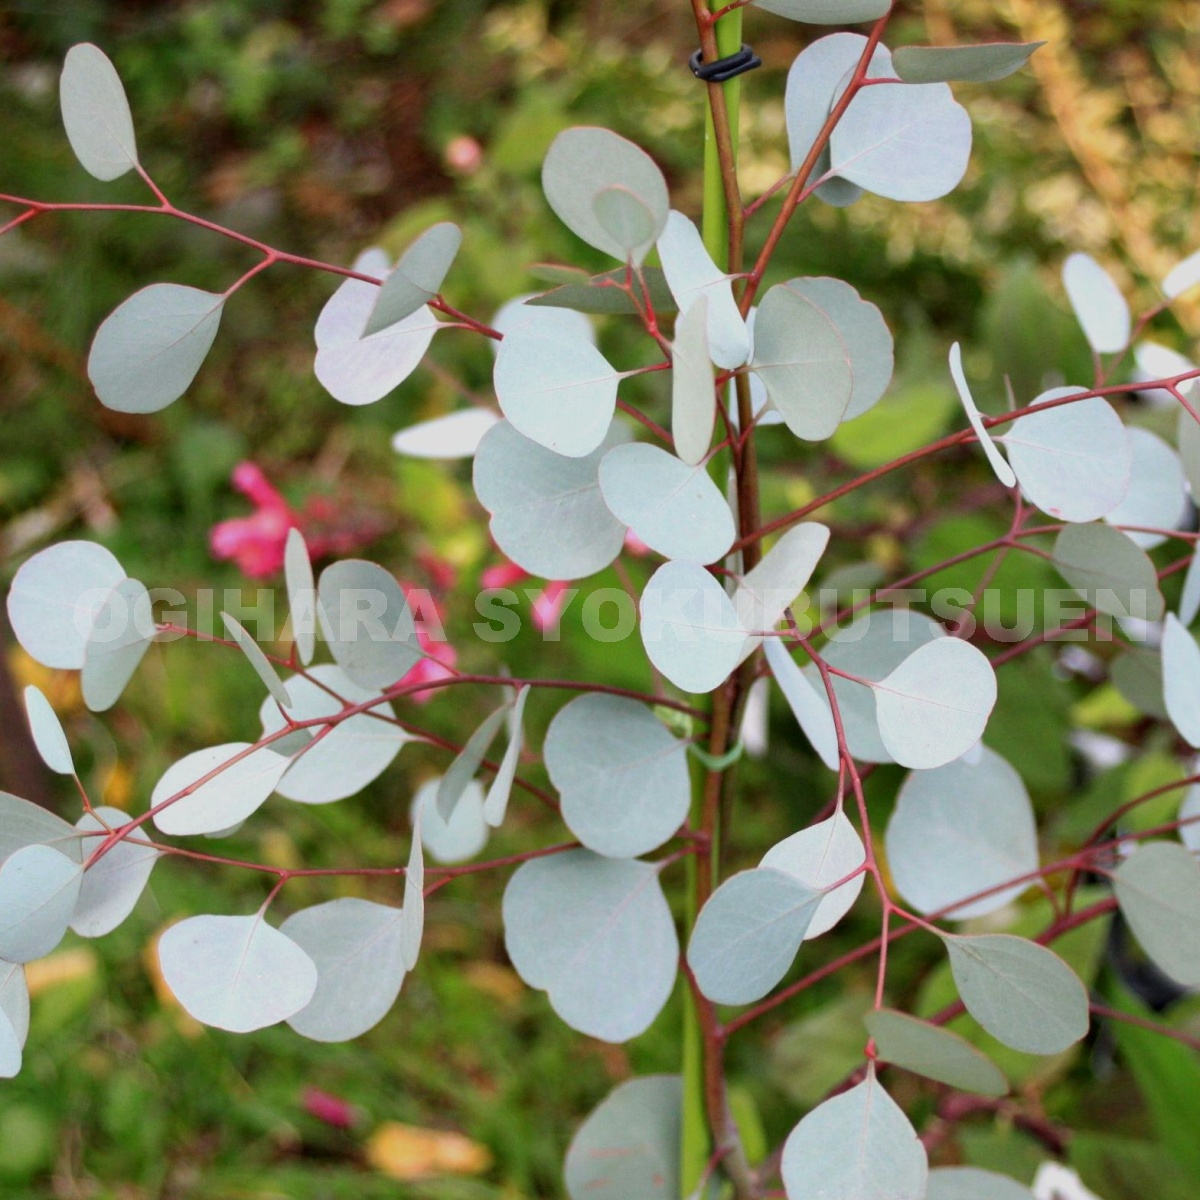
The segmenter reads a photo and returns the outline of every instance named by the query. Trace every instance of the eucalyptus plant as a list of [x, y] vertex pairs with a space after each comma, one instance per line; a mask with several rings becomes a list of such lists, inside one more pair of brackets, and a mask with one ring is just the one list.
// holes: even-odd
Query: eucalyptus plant
[[[703, 213], [676, 211], [661, 169], [641, 148], [606, 128], [570, 128], [553, 140], [541, 173], [547, 205], [576, 236], [615, 264], [600, 276], [562, 268], [551, 291], [511, 302], [489, 323], [453, 308], [454, 261], [464, 235], [452, 222], [431, 226], [396, 261], [370, 247], [349, 268], [286, 252], [175, 206], [140, 163], [133, 119], [114, 65], [96, 45], [74, 46], [60, 76], [63, 125], [80, 165], [101, 181], [135, 172], [153, 195], [146, 204], [61, 203], [4, 194], [16, 211], [0, 234], [64, 209], [128, 210], [181, 220], [244, 245], [258, 260], [221, 293], [156, 281], [121, 303], [96, 330], [87, 371], [100, 403], [119, 412], [153, 414], [181, 398], [203, 366], [230, 297], [264, 271], [293, 266], [340, 279], [315, 324], [315, 375], [337, 402], [372, 405], [405, 381], [443, 330], [467, 330], [495, 342], [494, 401], [409, 428], [397, 445], [427, 458], [473, 460], [473, 488], [498, 548], [530, 575], [580, 581], [609, 567], [635, 542], [658, 563], [636, 599], [649, 683], [643, 692], [599, 680], [518, 678], [506, 670], [499, 636], [491, 674], [410, 675], [427, 655], [406, 593], [385, 565], [345, 559], [315, 574], [302, 534], [291, 531], [286, 558], [290, 651], [270, 654], [229, 614], [221, 639], [262, 680], [261, 728], [189, 754], [166, 770], [137, 815], [95, 804], [77, 778], [82, 812], [73, 824], [13, 795], [0, 796], [0, 1074], [19, 1071], [29, 1018], [23, 965], [50, 952], [68, 931], [99, 938], [129, 916], [160, 857], [242, 867], [273, 884], [256, 913], [186, 915], [156, 947], [164, 980], [188, 1014], [215, 1028], [245, 1033], [281, 1022], [321, 1043], [353, 1039], [386, 1018], [419, 960], [426, 904], [464, 872], [510, 870], [501, 915], [513, 967], [574, 1030], [615, 1044], [640, 1036], [680, 987], [685, 997], [679, 1072], [621, 1083], [582, 1124], [565, 1157], [565, 1192], [574, 1199], [669, 1200], [709, 1194], [811, 1200], [1012, 1200], [1029, 1192], [990, 1170], [928, 1166], [927, 1147], [889, 1082], [908, 1071], [952, 1092], [999, 1098], [1009, 1090], [1007, 1050], [1057, 1056], [1085, 1038], [1099, 1005], [1055, 943], [1118, 910], [1149, 958], [1182, 988], [1200, 987], [1200, 774], [1113, 806], [1078, 844], [1047, 858], [1022, 772], [987, 742], [1000, 669], [1039, 647], [1094, 638], [1118, 689], [1169, 732], [1181, 761], [1200, 745], [1200, 650], [1190, 630], [1200, 606], [1190, 495], [1200, 495], [1200, 430], [1190, 362], [1152, 380], [1130, 372], [1126, 358], [1149, 322], [1200, 280], [1200, 254], [1162, 279], [1163, 301], [1137, 319], [1108, 273], [1086, 254], [1067, 258], [1062, 282], [1095, 358], [1094, 380], [1017, 398], [1003, 415], [981, 414], [957, 343], [945, 368], [962, 402], [961, 428], [784, 512], [763, 512], [758, 447], [770, 438], [797, 461], [880, 402], [892, 382], [894, 342], [879, 309], [847, 280], [773, 277], [773, 255], [800, 204], [852, 205], [866, 192], [901, 204], [939, 199], [960, 183], [971, 157], [972, 123], [949, 83], [994, 81], [1023, 68], [1037, 45], [886, 46], [891, 0], [755, 0], [759, 7], [805, 26], [785, 94], [790, 173], [764, 196], [744, 198], [737, 168], [742, 0], [712, 10], [693, 0], [709, 114]], [[232, 860], [196, 844], [252, 820], [271, 796], [310, 806], [348, 800], [379, 778], [417, 733], [405, 713], [413, 697], [452, 687], [504, 697], [479, 727], [443, 749], [444, 773], [414, 798], [411, 850], [403, 867], [306, 869]], [[826, 581], [836, 501], [934, 456], [975, 453], [995, 475], [1007, 534], [831, 609], [809, 598]], [[151, 644], [198, 634], [155, 615], [154, 594], [99, 543], [69, 539], [37, 552], [18, 569], [6, 603], [20, 645], [45, 666], [78, 671], [88, 708], [111, 710]], [[878, 962], [859, 1065], [764, 1158], [749, 1155], [731, 1109], [724, 1063], [729, 1042], [824, 979], [865, 958]], [[768, 847], [738, 846], [730, 829], [747, 698], [757, 680], [776, 689], [825, 772], [827, 802], [816, 821]], [[889, 599], [959, 561], [1045, 560], [1061, 575], [1071, 614], [1006, 638], [976, 619], [984, 589], [934, 600], [933, 616]], [[920, 1017], [893, 1005], [887, 949], [910, 934], [941, 945], [953, 987], [940, 1010]], [[393, 904], [344, 896], [293, 909], [288, 883], [344, 874], [394, 880]], [[546, 806], [544, 845], [505, 859], [480, 858], [511, 805]], [[46, 696], [31, 686], [25, 698], [34, 739], [49, 769], [74, 777], [72, 749]], [[818, 941], [851, 911], [868, 880], [882, 913], [877, 937], [834, 959]], [[1129, 422], [1135, 390], [1178, 407], [1177, 447]], [[612, 363], [596, 343], [596, 315], [641, 332], [644, 364]], [[882, 763], [905, 770], [886, 828], [873, 821], [863, 780]], [[530, 781], [525, 705], [554, 710], [540, 755], [554, 793]], [[1172, 787], [1183, 792], [1178, 818], [1130, 829], [1128, 814]], [[663, 381], [654, 404], [634, 405], [623, 381]], [[1050, 899], [1035, 929], [1016, 902], [1033, 888]], [[1182, 593], [1169, 612], [1162, 581], [1183, 571]], [[810, 28], [870, 22], [867, 34]]]

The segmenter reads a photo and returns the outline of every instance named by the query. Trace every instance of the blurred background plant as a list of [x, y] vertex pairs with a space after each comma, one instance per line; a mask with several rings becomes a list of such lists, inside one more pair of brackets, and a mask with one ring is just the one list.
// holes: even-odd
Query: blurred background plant
[[[695, 29], [678, 0], [209, 0], [161, 5], [128, 0], [64, 0], [51, 6], [8, 4], [0, 14], [0, 185], [49, 199], [142, 200], [137, 182], [97, 185], [77, 167], [60, 128], [55, 81], [66, 48], [92, 39], [114, 58], [131, 97], [144, 162], [176, 203], [293, 251], [347, 263], [369, 243], [396, 252], [434, 220], [455, 219], [467, 234], [451, 290], [457, 307], [485, 318], [515, 292], [540, 288], [532, 262], [596, 263], [548, 213], [537, 180], [551, 138], [570, 123], [604, 124], [644, 145], [667, 171], [676, 207], [698, 213], [702, 94], [684, 65]], [[320, 1048], [279, 1029], [244, 1039], [197, 1027], [171, 1002], [140, 946], [175, 914], [223, 908], [246, 880], [167, 866], [129, 924], [99, 944], [71, 943], [29, 973], [35, 1014], [24, 1074], [0, 1086], [0, 1187], [6, 1197], [428, 1197], [432, 1200], [559, 1196], [561, 1151], [582, 1114], [629, 1072], [674, 1069], [675, 1009], [627, 1049], [586, 1040], [566, 1029], [505, 965], [496, 878], [464, 879], [431, 907], [428, 954], [386, 1022], [357, 1043]], [[58, 213], [0, 241], [0, 582], [32, 551], [67, 533], [104, 541], [135, 576], [185, 592], [277, 584], [278, 530], [293, 522], [332, 553], [367, 545], [408, 584], [431, 590], [464, 666], [492, 664], [490, 648], [469, 634], [478, 581], [501, 568], [462, 471], [395, 455], [390, 435], [490, 387], [491, 355], [479, 338], [441, 336], [420, 370], [387, 401], [361, 410], [336, 405], [311, 375], [312, 326], [330, 281], [281, 267], [239, 294], [206, 367], [184, 401], [152, 418], [117, 415], [95, 401], [82, 365], [95, 326], [120, 300], [152, 278], [221, 287], [248, 263], [231, 244], [179, 223], [110, 213]], [[999, 85], [957, 88], [974, 117], [976, 142], [968, 179], [945, 202], [898, 206], [868, 196], [849, 210], [804, 206], [776, 260], [787, 274], [839, 274], [885, 311], [901, 356], [889, 398], [800, 462], [768, 457], [777, 507], [796, 507], [843, 477], [931, 440], [958, 417], [944, 347], [961, 339], [984, 407], [1002, 407], [1005, 375], [1022, 403], [1046, 386], [1091, 379], [1091, 357], [1061, 294], [1057, 269], [1068, 250], [1088, 250], [1113, 271], [1137, 308], [1154, 303], [1150, 282], [1200, 244], [1195, 146], [1200, 145], [1200, 9], [1184, 0], [932, 0], [900, 6], [891, 43], [1048, 39], [1028, 70]], [[1051, 1061], [1015, 1068], [1020, 1096], [959, 1123], [938, 1154], [1031, 1178], [1050, 1129], [1073, 1128], [1067, 1155], [1105, 1199], [1194, 1197], [1200, 1178], [1192, 1118], [1200, 1108], [1200, 1058], [1125, 1027]], [[260, 688], [238, 657], [183, 643], [153, 651], [119, 710], [99, 720], [72, 697], [73, 679], [44, 671], [7, 644], [0, 682], [0, 785], [53, 804], [55, 786], [22, 743], [22, 719], [6, 714], [14, 685], [38, 682], [64, 714], [93, 797], [139, 809], [161, 772], [183, 753], [254, 728]], [[1045, 654], [1005, 671], [988, 741], [1017, 762], [1054, 837], [1068, 845], [1116, 802], [1180, 775], [1166, 745], [1144, 745], [1135, 764], [1121, 750], [1146, 741], [1139, 713], [1111, 687], [1092, 690]], [[832, 513], [845, 587], [870, 585], [874, 571], [918, 570], [1005, 530], [989, 510], [997, 492], [984, 467], [960, 458], [934, 461], [856, 494]], [[735, 1045], [733, 1075], [772, 1143], [856, 1061], [869, 965], [809, 991], [756, 1042]], [[254, 824], [252, 853], [313, 865], [402, 861], [410, 796], [443, 762], [417, 748], [361, 799]], [[743, 180], [750, 195], [787, 172], [782, 83], [805, 30], [751, 11], [746, 34], [766, 65], [745, 84]], [[813, 758], [782, 714], [768, 724], [773, 753], [746, 763], [746, 845], [767, 844], [811, 816], [825, 799]], [[579, 615], [567, 608], [561, 642], [546, 643], [535, 621], [509, 649], [513, 670], [645, 682], [640, 647], [570, 637]], [[1110, 740], [1114, 766], [1098, 774], [1067, 743], [1068, 720]], [[1190, 354], [1200, 311], [1185, 305], [1151, 329], [1154, 340]], [[903, 942], [895, 951], [895, 988], [914, 996], [930, 953]], [[998, 587], [1056, 586], [1048, 568], [1025, 556], [1002, 567]], [[434, 732], [460, 736], [470, 717], [435, 697], [420, 718]], [[496, 855], [529, 846], [534, 818], [522, 812], [496, 838]], [[876, 917], [866, 912], [831, 934], [830, 956], [868, 937]], [[871, 802], [887, 809], [900, 775], [889, 767], [871, 777]], [[975, 566], [942, 572], [928, 586], [974, 586]], [[1200, 1007], [1185, 999], [1164, 1019], [1200, 1028]], [[1100, 945], [1090, 933], [1064, 954], [1098, 962]], [[1165, 418], [1148, 406], [1137, 421], [1166, 434]], [[939, 976], [923, 986], [936, 1008]]]

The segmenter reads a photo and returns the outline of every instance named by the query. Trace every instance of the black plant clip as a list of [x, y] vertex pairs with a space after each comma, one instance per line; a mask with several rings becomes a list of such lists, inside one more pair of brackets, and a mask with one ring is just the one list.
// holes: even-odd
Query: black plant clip
[[702, 62], [703, 50], [696, 50], [689, 59], [690, 69], [696, 77], [707, 83], [723, 83], [762, 65], [762, 60], [744, 43], [738, 53], [706, 64]]

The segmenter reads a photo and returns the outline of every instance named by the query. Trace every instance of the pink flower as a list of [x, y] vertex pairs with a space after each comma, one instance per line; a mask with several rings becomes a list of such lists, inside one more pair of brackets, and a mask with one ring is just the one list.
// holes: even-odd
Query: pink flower
[[530, 577], [524, 569], [511, 562], [506, 562], [485, 569], [481, 576], [481, 586], [486, 589], [498, 589], [511, 588], [517, 583]]
[[[533, 602], [533, 622], [542, 631], [556, 626], [567, 601], [566, 592], [569, 586], [563, 581], [550, 581]], [[523, 569], [511, 561], [484, 569], [481, 578], [481, 586], [486, 589], [499, 589], [510, 588], [531, 576]]]
[[[297, 513], [253, 462], [242, 462], [233, 470], [232, 485], [255, 504], [257, 510], [249, 516], [222, 521], [210, 531], [210, 547], [217, 560], [233, 560], [245, 575], [253, 579], [269, 578], [283, 568], [287, 535], [293, 526], [302, 530], [312, 559], [345, 555], [375, 539], [384, 530], [376, 518], [346, 512], [327, 496], [312, 496]], [[409, 685], [433, 682], [450, 677], [457, 662], [456, 650], [445, 640], [442, 614], [435, 598], [428, 590], [401, 583], [415, 619], [418, 644], [429, 657], [421, 659], [400, 682]], [[453, 587], [457, 576], [453, 565], [426, 552], [418, 560], [439, 592]], [[438, 693], [434, 690], [414, 692], [411, 701], [424, 704]]]
[[567, 598], [565, 594], [569, 585], [563, 581], [551, 581], [537, 598], [533, 602], [533, 619], [538, 628], [544, 631], [557, 625], [566, 603]]
[[624, 542], [624, 548], [637, 557], [644, 557], [652, 552], [650, 547], [639, 538], [630, 527], [627, 531]]
[[216, 559], [223, 561], [233, 560], [246, 576], [253, 579], [266, 579], [282, 569], [288, 532], [295, 526], [304, 533], [310, 554], [314, 559], [348, 554], [372, 541], [385, 530], [378, 518], [348, 511], [332, 499], [321, 495], [310, 497], [300, 511], [296, 511], [270, 483], [258, 465], [245, 461], [234, 468], [232, 485], [257, 507], [250, 516], [221, 521], [210, 532], [210, 549]]
[[313, 1087], [307, 1087], [302, 1094], [302, 1105], [311, 1116], [336, 1129], [350, 1129], [358, 1122], [358, 1115], [353, 1106], [341, 1098]]
[[[421, 659], [400, 681], [404, 686], [432, 682], [452, 677], [457, 661], [456, 651], [445, 639], [440, 608], [429, 591], [401, 584], [414, 616], [418, 644], [425, 653], [432, 656]], [[408, 699], [416, 703], [425, 703], [438, 694], [438, 689], [414, 692]]]
[[251, 462], [242, 462], [235, 468], [232, 478], [233, 485], [256, 505], [256, 510], [251, 516], [219, 522], [210, 532], [210, 549], [217, 560], [234, 560], [247, 577], [258, 579], [269, 577], [282, 568], [287, 535], [291, 527], [299, 525], [298, 517], [277, 490], [272, 487], [259, 467]]

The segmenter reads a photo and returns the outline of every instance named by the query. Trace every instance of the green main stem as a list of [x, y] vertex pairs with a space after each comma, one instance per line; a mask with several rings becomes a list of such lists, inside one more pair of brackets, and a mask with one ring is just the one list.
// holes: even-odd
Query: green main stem
[[[689, 1197], [699, 1188], [716, 1154], [740, 1198], [753, 1194], [745, 1161], [730, 1123], [723, 1076], [723, 1037], [712, 1005], [697, 995], [689, 983], [684, 990], [682, 1071], [683, 1089], [681, 1164], [682, 1196]], [[707, 251], [718, 266], [734, 274], [742, 270], [742, 205], [736, 177], [740, 82], [707, 85], [702, 234]], [[721, 818], [729, 776], [697, 765], [693, 768], [692, 827], [708, 840], [688, 861], [687, 933], [719, 878]], [[741, 670], [712, 695], [708, 752], [718, 758], [726, 754], [736, 739], [746, 681]], [[741, 48], [742, 14], [739, 8], [712, 25], [707, 16], [721, 5], [711, 0], [693, 0], [705, 62], [734, 54]], [[754, 535], [759, 522], [753, 445], [734, 450], [742, 538]], [[739, 426], [747, 429], [750, 418], [749, 388], [738, 386]], [[748, 567], [758, 558], [757, 542], [750, 543]]]

